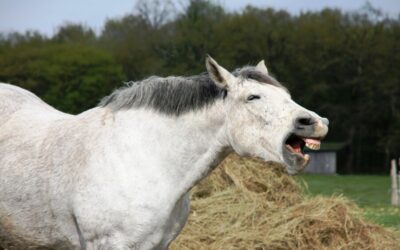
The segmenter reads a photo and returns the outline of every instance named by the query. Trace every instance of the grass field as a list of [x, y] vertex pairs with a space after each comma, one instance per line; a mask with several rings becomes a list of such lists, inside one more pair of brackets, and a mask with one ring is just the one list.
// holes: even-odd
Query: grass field
[[400, 231], [400, 207], [395, 207], [390, 205], [390, 180], [388, 176], [354, 175], [338, 176], [340, 175], [318, 175], [304, 174], [295, 178], [301, 182], [305, 182], [310, 195], [321, 195], [330, 196], [333, 194], [342, 195], [352, 200], [362, 208], [365, 218], [382, 225], [394, 228]]

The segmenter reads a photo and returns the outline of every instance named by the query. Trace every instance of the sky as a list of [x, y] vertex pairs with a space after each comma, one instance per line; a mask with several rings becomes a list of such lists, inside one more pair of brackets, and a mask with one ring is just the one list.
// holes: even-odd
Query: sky
[[[121, 17], [134, 11], [136, 0], [0, 0], [0, 32], [24, 32], [28, 30], [36, 30], [48, 36], [52, 36], [60, 26], [66, 23], [81, 23], [94, 29], [97, 33], [101, 32], [104, 22], [108, 19]], [[336, 7], [346, 11], [354, 11], [358, 10], [365, 4], [366, 0], [263, 0], [218, 0], [225, 8], [231, 11], [239, 11], [249, 4], [259, 7], [272, 7], [278, 9], [284, 9], [294, 14], [298, 14], [302, 11], [313, 10], [320, 10], [326, 7]], [[370, 0], [370, 3], [376, 8], [380, 9], [389, 16], [397, 18], [400, 12], [400, 0]], [[183, 0], [175, 0], [182, 2]]]

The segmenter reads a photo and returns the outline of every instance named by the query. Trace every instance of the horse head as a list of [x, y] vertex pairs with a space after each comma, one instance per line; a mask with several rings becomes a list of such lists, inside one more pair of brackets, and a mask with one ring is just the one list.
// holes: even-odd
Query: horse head
[[247, 155], [261, 158], [266, 161], [274, 161], [286, 164], [288, 174], [296, 174], [306, 166], [310, 160], [310, 156], [302, 151], [305, 146], [313, 150], [319, 149], [321, 140], [325, 137], [328, 131], [328, 120], [294, 102], [286, 88], [269, 75], [267, 68], [262, 60], [256, 67], [245, 67], [231, 73], [221, 66], [209, 56], [206, 61], [207, 72], [218, 87], [226, 89], [226, 95], [224, 100], [225, 128], [229, 144], [238, 155]]

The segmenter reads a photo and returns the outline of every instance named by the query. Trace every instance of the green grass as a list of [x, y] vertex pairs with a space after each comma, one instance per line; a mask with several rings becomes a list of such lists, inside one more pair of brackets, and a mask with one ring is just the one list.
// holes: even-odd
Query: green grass
[[296, 177], [301, 182], [305, 181], [310, 195], [321, 195], [330, 196], [333, 194], [337, 194], [342, 195], [352, 200], [363, 209], [364, 217], [374, 222], [382, 225], [400, 230], [400, 207], [395, 207], [390, 205], [390, 180], [389, 176], [357, 175], [348, 175], [344, 176], [336, 175], [317, 175], [306, 174]]

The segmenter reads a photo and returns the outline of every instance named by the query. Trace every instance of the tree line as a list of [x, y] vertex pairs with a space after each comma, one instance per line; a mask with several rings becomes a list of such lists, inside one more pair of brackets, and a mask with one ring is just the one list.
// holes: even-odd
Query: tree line
[[400, 156], [400, 19], [388, 18], [367, 3], [363, 12], [348, 13], [337, 9], [326, 9], [294, 15], [282, 10], [248, 6], [240, 12], [229, 12], [222, 6], [208, 0], [189, 0], [180, 10], [174, 9], [170, 1], [139, 1], [135, 13], [121, 17], [107, 20], [100, 34], [96, 34], [92, 29], [81, 24], [64, 24], [51, 38], [34, 31], [23, 33], [0, 34], [0, 81], [12, 83], [33, 91], [51, 105], [65, 112], [78, 113], [96, 105], [102, 97], [129, 80], [139, 80], [152, 75], [193, 75], [205, 71], [204, 63], [206, 54], [210, 54], [230, 70], [249, 64], [253, 65], [264, 58], [271, 73], [291, 91], [294, 101], [331, 119], [330, 131], [327, 141], [347, 142], [349, 146], [349, 156], [341, 171], [348, 173], [382, 173], [388, 170], [390, 157]]

